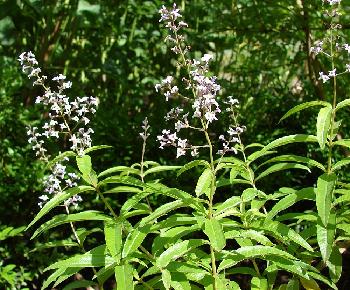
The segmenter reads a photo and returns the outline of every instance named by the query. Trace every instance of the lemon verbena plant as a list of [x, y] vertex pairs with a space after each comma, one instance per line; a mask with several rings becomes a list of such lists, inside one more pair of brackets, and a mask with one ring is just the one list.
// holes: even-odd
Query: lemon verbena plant
[[[62, 74], [50, 80], [57, 86], [54, 90], [47, 83], [47, 77], [42, 75], [34, 54], [22, 53], [19, 59], [25, 73], [45, 92], [35, 101], [48, 109], [48, 121], [40, 128], [28, 128], [28, 134], [37, 156], [45, 162], [50, 173], [44, 181], [44, 194], [39, 197], [40, 211], [28, 227], [35, 225], [54, 208], [63, 205], [64, 213], [54, 216], [40, 225], [34, 233], [33, 238], [64, 224], [70, 224], [72, 235], [58, 244], [77, 248], [79, 252], [46, 268], [52, 272], [42, 287], [57, 286], [85, 268], [92, 268], [91, 277], [84, 271], [86, 279], [72, 282], [69, 289], [88, 286], [103, 290], [106, 280], [114, 280], [116, 289], [243, 289], [241, 274], [249, 276], [250, 289], [319, 289], [324, 286], [334, 290], [342, 272], [341, 248], [349, 239], [349, 183], [343, 179], [342, 168], [350, 162], [348, 157], [335, 161], [337, 147], [350, 147], [350, 140], [338, 138], [343, 133], [336, 112], [350, 104], [349, 98], [338, 102], [336, 77], [349, 71], [350, 63], [343, 68], [336, 66], [336, 56], [349, 51], [349, 44], [341, 42], [337, 23], [340, 1], [324, 1], [329, 28], [325, 39], [316, 42], [310, 53], [329, 57], [330, 68], [328, 72], [320, 72], [320, 81], [333, 87], [330, 101], [314, 101], [298, 105], [286, 113], [281, 120], [312, 106], [321, 106], [316, 122], [316, 134], [298, 134], [281, 137], [266, 145], [254, 143], [247, 145], [243, 143], [245, 126], [241, 124], [239, 101], [231, 96], [226, 97], [217, 78], [209, 71], [214, 55], [207, 53], [198, 59], [194, 58], [184, 32], [188, 27], [175, 3], [171, 8], [163, 6], [160, 10], [160, 22], [164, 24], [167, 32], [166, 41], [177, 58], [177, 74], [166, 76], [154, 89], [173, 105], [164, 118], [170, 125], [156, 136], [161, 148], [175, 147], [177, 158], [187, 154], [193, 160], [181, 166], [168, 166], [144, 159], [150, 126], [146, 117], [140, 135], [143, 141], [141, 162], [130, 166], [119, 165], [98, 173], [94, 171], [89, 153], [107, 146], [92, 146], [89, 114], [96, 112], [97, 99], [92, 97], [70, 98], [64, 93], [72, 85]], [[263, 192], [264, 181], [293, 169], [316, 172], [319, 176], [313, 187], [284, 187], [272, 192]], [[278, 148], [293, 143], [302, 143], [317, 142], [326, 159], [317, 161], [308, 157], [291, 154], [278, 155]], [[87, 193], [94, 194], [104, 205], [105, 211], [87, 210], [70, 213]], [[180, 181], [187, 178], [190, 170], [199, 175], [191, 190], [175, 187], [171, 182], [166, 184], [158, 177], [165, 172]], [[51, 159], [44, 144], [62, 137], [69, 142], [71, 149]], [[214, 128], [214, 123], [225, 115], [230, 121], [226, 129], [219, 133]], [[311, 201], [306, 212], [295, 212], [295, 203], [306, 200]], [[129, 196], [121, 206], [113, 204], [113, 194], [123, 194]], [[89, 240], [89, 235], [97, 230], [103, 232], [104, 241]], [[65, 163], [75, 159], [76, 172], [68, 172]], [[160, 195], [165, 203], [156, 206], [149, 201]], [[87, 229], [79, 225], [83, 221], [91, 221], [95, 228]], [[192, 136], [201, 136], [201, 144], [190, 141]], [[280, 280], [281, 272], [289, 279]]]

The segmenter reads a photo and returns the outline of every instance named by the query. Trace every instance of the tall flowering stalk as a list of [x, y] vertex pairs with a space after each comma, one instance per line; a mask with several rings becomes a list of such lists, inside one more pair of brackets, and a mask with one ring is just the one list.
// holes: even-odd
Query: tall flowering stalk
[[[38, 65], [38, 62], [32, 52], [23, 52], [18, 59], [22, 67], [22, 72], [26, 74], [28, 78], [33, 80], [33, 86], [38, 86], [43, 88], [43, 94], [36, 97], [35, 104], [42, 104], [47, 111], [48, 120], [43, 124], [41, 128], [35, 127], [29, 127], [27, 133], [29, 138], [28, 140], [39, 159], [48, 162], [50, 158], [47, 148], [47, 144], [50, 140], [56, 142], [61, 138], [68, 136], [70, 143], [70, 149], [79, 155], [83, 155], [85, 149], [91, 147], [91, 135], [93, 131], [88, 125], [90, 122], [89, 115], [95, 113], [98, 102], [97, 98], [93, 97], [77, 97], [72, 99], [66, 95], [66, 90], [72, 87], [72, 82], [66, 80], [66, 76], [60, 74], [54, 77], [50, 80], [55, 84], [54, 88], [49, 85], [47, 76], [41, 74], [41, 69]], [[51, 196], [62, 193], [65, 189], [76, 186], [79, 178], [74, 172], [66, 172], [66, 166], [62, 163], [68, 160], [67, 156], [63, 161], [57, 162], [51, 166], [51, 174], [44, 179], [44, 194], [39, 197], [39, 206], [42, 207], [44, 203], [48, 201]], [[82, 198], [77, 195], [64, 202], [66, 206], [73, 204], [75, 207]]]
[[[229, 152], [237, 153], [236, 147], [241, 144], [240, 135], [244, 129], [235, 122], [235, 126], [230, 127], [225, 135], [220, 135], [219, 140], [222, 144], [222, 149], [218, 150], [220, 157], [219, 162], [215, 164], [214, 157], [214, 144], [209, 132], [209, 126], [218, 119], [222, 111], [217, 99], [219, 93], [221, 88], [217, 81], [217, 77], [209, 75], [209, 65], [213, 58], [212, 54], [205, 54], [198, 60], [189, 58], [190, 47], [185, 43], [185, 37], [181, 32], [188, 24], [180, 20], [182, 16], [179, 11], [175, 3], [173, 7], [169, 9], [164, 6], [159, 11], [161, 16], [160, 21], [165, 23], [165, 27], [168, 28], [168, 34], [164, 41], [170, 44], [172, 51], [179, 56], [178, 66], [186, 71], [187, 75], [181, 79], [181, 84], [178, 84], [173, 76], [168, 76], [155, 86], [156, 91], [162, 93], [167, 101], [178, 98], [182, 99], [184, 104], [190, 103], [190, 110], [183, 107], [172, 108], [165, 117], [166, 121], [174, 120], [174, 132], [164, 129], [161, 135], [157, 137], [160, 144], [161, 149], [168, 146], [176, 147], [177, 151], [177, 157], [184, 156], [188, 150], [194, 158], [199, 154], [199, 150], [207, 148], [209, 152], [210, 165], [209, 174], [210, 184], [208, 196], [208, 211], [207, 218], [209, 222], [217, 223], [213, 215], [213, 202], [216, 189], [216, 174], [223, 156]], [[183, 128], [200, 132], [205, 136], [206, 143], [202, 144], [191, 144], [189, 140], [181, 138], [179, 135]], [[215, 281], [217, 280], [217, 270], [215, 252], [214, 246], [210, 243], [210, 255], [211, 259], [212, 275]], [[233, 113], [238, 104], [238, 100], [230, 96], [226, 102], [228, 106], [226, 111]], [[180, 91], [179, 87], [184, 87], [184, 92]], [[219, 286], [214, 282], [214, 290]]]

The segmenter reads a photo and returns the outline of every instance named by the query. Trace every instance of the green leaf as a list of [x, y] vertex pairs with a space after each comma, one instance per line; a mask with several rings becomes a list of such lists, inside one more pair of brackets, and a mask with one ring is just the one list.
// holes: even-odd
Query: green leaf
[[88, 191], [94, 190], [94, 188], [90, 186], [79, 186], [67, 190], [54, 196], [53, 198], [48, 201], [36, 216], [32, 222], [27, 226], [26, 230], [36, 223], [37, 221], [45, 215], [53, 208], [62, 203], [62, 202], [75, 195], [83, 192]]
[[288, 208], [293, 205], [297, 202], [301, 200], [315, 200], [316, 192], [315, 188], [309, 187], [311, 188], [305, 188], [300, 190], [295, 193], [290, 194], [285, 197], [282, 199], [276, 204], [273, 207], [268, 213], [266, 217], [266, 219], [272, 220], [278, 213]]
[[247, 259], [251, 259], [257, 257], [267, 258], [265, 256], [276, 256], [284, 258], [291, 260], [295, 260], [295, 257], [287, 252], [273, 247], [257, 245], [255, 246], [250, 246], [242, 247], [237, 250], [229, 251], [231, 252], [225, 251], [225, 259], [220, 263], [218, 269], [218, 273], [237, 264], [241, 261]]
[[207, 168], [210, 168], [210, 164], [207, 161], [203, 160], [195, 160], [186, 164], [177, 172], [177, 176], [179, 176], [186, 171], [187, 171], [195, 167], [199, 166], [203, 166]]
[[334, 246], [331, 254], [326, 264], [329, 270], [330, 276], [332, 280], [334, 283], [338, 282], [341, 276], [342, 272], [342, 255], [341, 255], [338, 247], [336, 246]]
[[[124, 215], [131, 209], [136, 205], [143, 199], [147, 197], [150, 193], [151, 192], [146, 192], [142, 191], [134, 195], [127, 199], [127, 200], [123, 205], [120, 211], [120, 213], [122, 216]], [[137, 189], [136, 187], [135, 189]]]
[[52, 282], [56, 281], [55, 285], [56, 284], [60, 284], [58, 283], [62, 282], [67, 279], [71, 276], [75, 274], [82, 269], [82, 267], [78, 267], [68, 268], [68, 269], [63, 267], [63, 268], [58, 269], [47, 278], [42, 285], [41, 289], [43, 290], [47, 288]]
[[70, 283], [63, 288], [63, 290], [70, 290], [80, 288], [86, 288], [90, 286], [94, 286], [98, 284], [97, 283], [92, 281], [84, 280], [77, 280], [79, 281], [74, 281]]
[[57, 215], [47, 222], [43, 224], [36, 230], [31, 238], [32, 239], [39, 235], [43, 232], [48, 230], [54, 227], [56, 227], [62, 224], [73, 222], [89, 220], [93, 220], [106, 221], [112, 220], [112, 218], [98, 211], [90, 210], [91, 211], [86, 211], [74, 214], [68, 214], [70, 215], [65, 214]]
[[89, 184], [95, 187], [97, 186], [97, 176], [95, 172], [94, 172], [92, 168], [91, 157], [88, 155], [84, 155], [82, 156], [76, 156], [77, 165], [79, 169], [82, 174], [82, 178]]
[[105, 245], [101, 245], [83, 254], [77, 255], [67, 259], [59, 261], [51, 265], [45, 269], [45, 271], [53, 269], [65, 268], [88, 267], [99, 267], [111, 264], [115, 261], [113, 258], [107, 255], [106, 247]]
[[206, 241], [205, 240], [197, 239], [190, 239], [192, 240], [187, 240], [178, 242], [170, 247], [160, 255], [156, 261], [157, 266], [161, 268], [166, 268], [166, 267], [170, 262], [174, 261], [179, 258], [186, 254], [192, 250], [206, 243]]
[[112, 257], [116, 258], [117, 261], [121, 260], [120, 259], [122, 248], [122, 225], [120, 222], [112, 221], [106, 221], [104, 225], [104, 230], [106, 245], [108, 249], [108, 250]]
[[266, 278], [253, 277], [251, 280], [251, 290], [268, 290], [268, 282]]
[[249, 188], [244, 190], [241, 197], [243, 202], [248, 202], [252, 200], [257, 196], [258, 192], [258, 190], [254, 188]]
[[159, 207], [153, 212], [149, 215], [142, 219], [139, 224], [139, 227], [142, 227], [150, 223], [153, 223], [154, 220], [170, 212], [171, 211], [181, 207], [185, 205], [184, 204], [183, 201], [179, 200], [175, 200], [177, 201], [170, 202], [163, 205]]
[[108, 169], [102, 172], [98, 175], [98, 178], [111, 174], [116, 172], [120, 172], [130, 174], [130, 173], [133, 174], [140, 175], [140, 170], [138, 169], [132, 168], [125, 166], [117, 166]]
[[311, 278], [309, 279], [307, 279], [300, 277], [300, 281], [303, 287], [307, 290], [321, 290], [319, 286], [315, 280]]
[[166, 290], [170, 290], [172, 282], [171, 277], [171, 275], [169, 271], [165, 269], [163, 269], [162, 272], [162, 281], [164, 286]]
[[333, 191], [335, 187], [337, 177], [336, 175], [332, 173], [333, 174], [324, 174], [319, 177], [317, 181], [316, 196], [316, 204], [319, 217], [320, 216], [321, 220], [325, 226], [327, 226], [332, 204]]
[[241, 200], [238, 196], [234, 196], [230, 198], [225, 200], [226, 201], [216, 207], [216, 209], [214, 215], [216, 217], [222, 214], [226, 211], [237, 208], [237, 206], [241, 204]]
[[306, 102], [298, 105], [291, 109], [281, 118], [279, 122], [287, 118], [293, 114], [294, 114], [300, 111], [313, 106], [318, 106], [331, 107], [331, 104], [327, 102], [321, 101], [309, 101], [311, 102]]
[[182, 167], [180, 166], [157, 166], [152, 168], [151, 168], [147, 170], [144, 172], [144, 176], [148, 175], [148, 174], [161, 172], [173, 170], [176, 170]]
[[285, 239], [287, 238], [288, 240], [300, 245], [301, 246], [309, 251], [313, 252], [313, 248], [296, 232], [292, 229], [285, 225], [279, 222], [275, 221], [270, 221], [266, 219], [265, 221], [255, 222], [250, 225], [252, 227], [256, 229], [257, 230], [264, 230], [264, 231], [269, 233], [273, 236], [277, 236], [280, 239]]
[[342, 101], [337, 104], [335, 109], [336, 111], [346, 106], [349, 106], [350, 104], [350, 99], [346, 99]]
[[91, 158], [89, 155], [84, 155], [82, 156], [78, 156], [76, 157], [77, 165], [80, 171], [83, 175], [89, 175], [92, 169], [92, 165]]
[[338, 170], [342, 167], [346, 165], [350, 164], [350, 157], [345, 157], [347, 158], [344, 158], [336, 163], [332, 166], [331, 170], [334, 172]]
[[308, 171], [309, 173], [311, 172], [309, 168], [307, 166], [296, 163], [278, 163], [271, 166], [260, 174], [255, 180], [257, 181], [262, 178], [272, 173], [273, 173], [284, 170], [293, 169], [300, 169]]
[[220, 251], [225, 247], [226, 243], [226, 241], [221, 223], [217, 220], [213, 218], [211, 219], [206, 219], [205, 221], [204, 232], [208, 237], [211, 245], [216, 251]]
[[288, 283], [286, 289], [287, 290], [300, 290], [299, 280], [298, 280], [294, 278], [295, 279], [291, 279]]
[[309, 166], [313, 166], [317, 167], [323, 171], [326, 171], [325, 167], [320, 163], [314, 160], [307, 157], [300, 156], [296, 155], [286, 154], [288, 155], [283, 155], [275, 157], [261, 164], [259, 167], [264, 165], [268, 163], [275, 162], [291, 162], [304, 163], [308, 165]]
[[138, 188], [129, 186], [118, 186], [111, 189], [106, 190], [108, 191], [103, 192], [103, 194], [116, 193], [138, 193], [142, 191]]
[[98, 146], [93, 146], [88, 148], [84, 150], [84, 154], [87, 154], [94, 151], [104, 149], [108, 149], [113, 148], [113, 146], [105, 145], [96, 145]]
[[196, 187], [195, 192], [197, 197], [198, 197], [207, 191], [213, 181], [213, 177], [211, 169], [206, 168], [199, 178]]
[[318, 142], [318, 141], [317, 137], [313, 135], [297, 134], [295, 135], [291, 135], [282, 137], [271, 142], [262, 149], [259, 151], [255, 152], [248, 157], [248, 161], [251, 162], [262, 156], [264, 156], [264, 152], [265, 153], [272, 149], [292, 143], [303, 142]]
[[231, 230], [227, 232], [225, 232], [225, 238], [228, 239], [234, 239], [238, 238], [245, 239], [254, 240], [263, 245], [269, 246], [273, 246], [273, 243], [266, 237], [261, 233], [257, 231], [253, 230], [244, 230], [240, 229], [238, 230]]
[[319, 245], [321, 254], [324, 262], [327, 263], [331, 254], [333, 247], [336, 225], [336, 217], [334, 213], [331, 213], [329, 217], [329, 221], [326, 227], [320, 219], [318, 219], [316, 227], [317, 231], [317, 241]]
[[149, 225], [142, 227], [133, 229], [128, 235], [125, 241], [122, 253], [122, 258], [124, 258], [135, 252], [142, 243], [145, 238], [149, 232], [150, 229], [150, 225]]
[[344, 139], [340, 140], [333, 142], [333, 145], [341, 146], [345, 147], [350, 148], [350, 139]]
[[115, 269], [115, 276], [117, 284], [117, 290], [132, 290], [134, 289], [133, 278], [133, 268], [130, 264], [126, 264], [124, 265], [116, 266]]
[[317, 137], [321, 150], [324, 150], [327, 139], [328, 133], [330, 126], [331, 123], [332, 109], [331, 107], [325, 107], [320, 110], [317, 119]]

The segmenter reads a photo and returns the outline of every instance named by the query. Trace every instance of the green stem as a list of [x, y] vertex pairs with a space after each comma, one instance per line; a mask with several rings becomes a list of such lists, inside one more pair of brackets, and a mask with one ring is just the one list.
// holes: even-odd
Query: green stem
[[[333, 96], [332, 111], [330, 129], [330, 136], [328, 144], [329, 148], [328, 152], [327, 171], [328, 174], [332, 173], [331, 172], [332, 164], [333, 138], [333, 134], [335, 119], [335, 111], [337, 99], [337, 93], [336, 86], [337, 88], [336, 76], [334, 76], [333, 79]], [[331, 25], [331, 29], [330, 33], [331, 35], [330, 40], [331, 60], [332, 70], [336, 69], [335, 68], [333, 50], [333, 38], [332, 23]]]

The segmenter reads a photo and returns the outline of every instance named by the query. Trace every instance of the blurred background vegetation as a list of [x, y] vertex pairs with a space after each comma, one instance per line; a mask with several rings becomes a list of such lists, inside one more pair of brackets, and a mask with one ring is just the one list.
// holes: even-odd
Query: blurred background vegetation
[[[163, 117], [172, 105], [154, 91], [154, 85], [169, 74], [179, 74], [176, 68], [174, 55], [168, 51], [163, 40], [167, 32], [159, 24], [158, 11], [162, 4], [171, 5], [170, 1], [115, 0], [0, 0], [0, 242], [0, 289], [39, 289], [43, 278], [42, 270], [49, 264], [48, 257], [53, 260], [62, 254], [57, 250], [47, 249], [30, 253], [37, 245], [34, 241], [29, 242], [30, 233], [21, 232], [21, 227], [28, 224], [38, 210], [37, 201], [42, 189], [40, 181], [43, 175], [43, 165], [37, 161], [27, 141], [26, 126], [38, 124], [46, 116], [34, 104], [35, 97], [40, 93], [22, 74], [17, 59], [21, 52], [30, 50], [34, 52], [45, 74], [51, 77], [63, 72], [74, 83], [70, 92], [71, 96], [93, 95], [99, 98], [101, 104], [93, 121], [94, 145], [112, 145], [113, 149], [95, 154], [94, 165], [97, 171], [119, 164], [131, 164], [140, 160], [141, 140], [138, 136], [142, 120], [147, 116], [152, 128], [146, 154], [147, 159], [163, 163], [184, 164], [186, 158], [175, 160], [175, 152], [169, 150], [159, 151], [156, 137], [166, 125]], [[280, 117], [293, 106], [305, 101], [330, 99], [330, 88], [318, 81], [318, 72], [330, 68], [326, 58], [312, 56], [308, 52], [313, 42], [323, 36], [327, 27], [321, 0], [179, 0], [178, 4], [189, 27], [186, 31], [193, 57], [198, 57], [203, 53], [212, 53], [214, 57], [212, 69], [222, 87], [221, 99], [231, 95], [241, 100], [241, 123], [247, 127], [243, 143], [259, 142], [265, 144], [279, 136], [303, 132], [314, 133], [315, 110], [304, 111], [300, 115], [278, 124]], [[314, 172], [314, 176], [292, 175], [261, 185], [268, 193], [282, 186], [305, 184], [313, 185], [319, 172]], [[343, 0], [342, 33], [349, 40], [350, 2]], [[299, 145], [293, 149], [295, 153], [314, 155], [314, 159], [323, 158], [320, 152]], [[339, 92], [340, 100], [348, 97], [349, 77], [340, 78]], [[227, 127], [227, 120], [223, 119], [214, 126], [218, 135]], [[340, 139], [350, 126], [349, 119], [345, 117], [343, 123], [345, 132], [341, 132]], [[350, 62], [345, 59], [339, 59], [340, 66]], [[57, 148], [53, 147], [51, 152], [57, 152], [63, 144], [58, 144]], [[53, 237], [45, 236], [47, 242]]]

